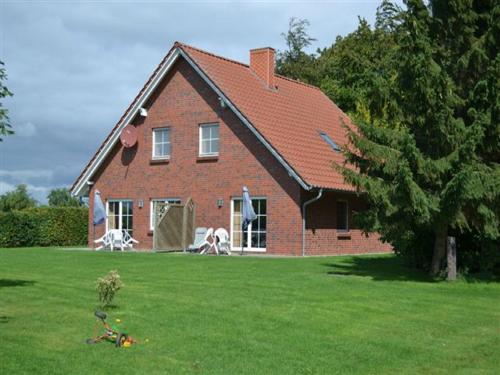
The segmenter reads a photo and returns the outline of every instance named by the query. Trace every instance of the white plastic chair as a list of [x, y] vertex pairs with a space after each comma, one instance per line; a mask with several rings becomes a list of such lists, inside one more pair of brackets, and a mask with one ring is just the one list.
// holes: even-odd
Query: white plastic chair
[[[209, 228], [205, 234], [205, 235], [201, 244], [198, 248], [201, 249], [200, 254], [204, 254], [208, 252], [213, 246], [214, 248], [213, 237], [213, 228]], [[212, 242], [209, 241], [211, 238]]]
[[124, 245], [127, 247], [133, 248], [133, 244], [137, 244], [140, 242], [131, 237], [127, 230], [123, 230], [123, 233]]
[[125, 243], [124, 238], [123, 231], [118, 229], [111, 229], [113, 230], [109, 230], [110, 243], [110, 247], [111, 251], [113, 251], [115, 247], [120, 248], [122, 252], [123, 250], [124, 252]]
[[220, 252], [224, 252], [229, 255], [231, 255], [230, 246], [229, 234], [226, 229], [222, 228], [218, 228], [214, 233], [213, 238], [214, 236], [214, 245], [216, 249], [217, 254]]
[[129, 233], [126, 230], [112, 229], [106, 232], [102, 237], [94, 241], [96, 243], [101, 243], [101, 245], [95, 249], [98, 250], [109, 247], [112, 252], [116, 248], [120, 248], [122, 252], [126, 248], [133, 248], [133, 244], [139, 243], [138, 241], [131, 237]]
[[110, 246], [110, 241], [109, 232], [106, 232], [103, 236], [95, 240], [94, 239], [94, 243], [98, 244], [100, 243], [101, 245], [94, 249], [97, 251]]

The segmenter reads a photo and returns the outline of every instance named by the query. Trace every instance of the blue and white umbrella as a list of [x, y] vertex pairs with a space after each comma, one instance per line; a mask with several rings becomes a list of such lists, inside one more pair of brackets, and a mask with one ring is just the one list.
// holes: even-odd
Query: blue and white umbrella
[[[248, 190], [246, 186], [243, 187], [242, 204], [242, 234], [241, 241], [243, 241], [244, 234], [247, 229], [249, 224], [257, 218], [257, 216], [254, 211], [252, 203]], [[242, 248], [241, 253], [243, 253], [243, 243], [241, 247]]]
[[[106, 218], [106, 212], [101, 198], [100, 193], [97, 189], [94, 193], [93, 212], [93, 240], [95, 241], [95, 226], [104, 223], [104, 222]], [[95, 242], [93, 242], [93, 248], [95, 243]]]
[[104, 223], [106, 216], [106, 212], [101, 197], [100, 193], [97, 189], [94, 194], [93, 216], [93, 222], [94, 226], [97, 225]]

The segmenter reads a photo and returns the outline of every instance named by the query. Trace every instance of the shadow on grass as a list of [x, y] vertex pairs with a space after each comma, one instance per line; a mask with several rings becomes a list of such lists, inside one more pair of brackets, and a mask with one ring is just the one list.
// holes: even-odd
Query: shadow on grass
[[8, 323], [9, 319], [9, 317], [5, 316], [0, 316], [0, 324], [4, 323]]
[[35, 284], [35, 281], [31, 280], [8, 279], [7, 279], [0, 279], [0, 288], [7, 287], [27, 286], [31, 286]]
[[331, 269], [327, 273], [334, 276], [359, 276], [370, 277], [374, 280], [379, 281], [405, 281], [434, 282], [434, 280], [423, 271], [411, 268], [405, 265], [401, 259], [397, 257], [370, 257], [354, 256], [347, 259], [341, 259], [328, 263], [323, 264]]

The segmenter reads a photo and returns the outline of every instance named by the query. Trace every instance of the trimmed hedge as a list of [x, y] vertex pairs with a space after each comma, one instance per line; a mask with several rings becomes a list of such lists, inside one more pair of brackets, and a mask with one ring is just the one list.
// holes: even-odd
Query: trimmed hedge
[[4, 212], [0, 212], [0, 247], [20, 247], [43, 246], [62, 246], [83, 245], [87, 245], [88, 221], [88, 208], [62, 207], [39, 207], [20, 211]]

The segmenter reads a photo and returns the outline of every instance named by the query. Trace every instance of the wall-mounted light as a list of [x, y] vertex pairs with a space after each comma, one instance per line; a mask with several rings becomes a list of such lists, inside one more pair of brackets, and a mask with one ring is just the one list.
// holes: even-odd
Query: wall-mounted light
[[225, 109], [226, 108], [226, 104], [223, 98], [220, 97], [218, 98], [220, 103], [221, 108]]
[[143, 208], [144, 206], [144, 202], [141, 198], [139, 201], [138, 199], [138, 206], [139, 208]]
[[148, 113], [147, 109], [143, 107], [141, 107], [139, 111], [140, 116], [145, 117], [147, 117]]
[[223, 202], [224, 202], [222, 198], [218, 198], [220, 199], [217, 199], [217, 207], [219, 208], [223, 206]]

